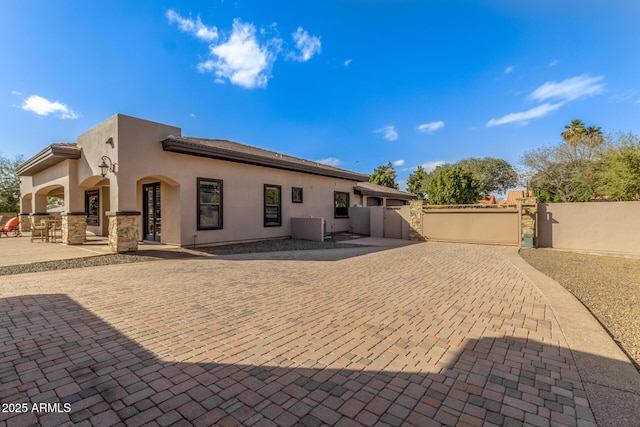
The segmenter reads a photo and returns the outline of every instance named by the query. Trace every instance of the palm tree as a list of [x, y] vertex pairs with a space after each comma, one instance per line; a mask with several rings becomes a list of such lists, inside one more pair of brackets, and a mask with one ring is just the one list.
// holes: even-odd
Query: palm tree
[[[585, 126], [583, 121], [578, 119], [573, 119], [569, 125], [565, 125], [565, 130], [561, 134], [562, 138], [571, 146], [575, 148], [579, 142], [581, 138], [586, 132]], [[590, 128], [594, 128], [592, 125]]]

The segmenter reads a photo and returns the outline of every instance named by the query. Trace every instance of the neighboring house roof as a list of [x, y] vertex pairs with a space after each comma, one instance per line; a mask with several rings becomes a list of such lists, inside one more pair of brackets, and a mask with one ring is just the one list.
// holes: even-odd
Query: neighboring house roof
[[79, 159], [81, 156], [81, 149], [74, 143], [55, 143], [50, 145], [26, 161], [17, 168], [17, 176], [30, 176], [68, 159]]
[[506, 200], [500, 200], [497, 204], [504, 205], [517, 205], [517, 198], [532, 197], [532, 191], [522, 190], [513, 190], [508, 192]]
[[494, 195], [489, 195], [484, 199], [479, 201], [480, 204], [487, 205], [494, 205], [497, 203]]
[[357, 181], [364, 181], [368, 179], [368, 175], [354, 172], [326, 165], [316, 162], [302, 159], [226, 140], [171, 136], [161, 141], [164, 152], [165, 151], [235, 162], [273, 168], [307, 173], [311, 174]]
[[354, 189], [355, 194], [360, 194], [370, 196], [391, 198], [403, 200], [411, 200], [417, 198], [417, 195], [410, 193], [368, 182], [358, 182]]

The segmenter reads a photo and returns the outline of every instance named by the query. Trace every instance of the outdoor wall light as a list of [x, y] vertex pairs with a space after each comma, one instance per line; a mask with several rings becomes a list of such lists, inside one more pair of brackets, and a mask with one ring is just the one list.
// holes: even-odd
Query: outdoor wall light
[[[102, 156], [102, 162], [97, 166], [99, 167], [101, 176], [104, 178], [108, 172], [116, 173], [116, 169], [117, 163], [112, 162], [112, 160], [107, 156]], [[106, 162], [107, 160], [109, 163], [108, 165]]]

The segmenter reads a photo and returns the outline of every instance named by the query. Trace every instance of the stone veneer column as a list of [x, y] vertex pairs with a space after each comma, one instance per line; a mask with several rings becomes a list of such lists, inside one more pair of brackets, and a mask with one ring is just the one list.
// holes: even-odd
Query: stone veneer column
[[139, 232], [138, 224], [141, 213], [133, 211], [124, 212], [120, 211], [110, 211], [105, 213], [109, 220], [108, 229], [109, 248], [113, 252], [121, 253], [124, 252], [134, 251], [138, 250]]
[[23, 213], [19, 214], [19, 218], [20, 216], [19, 228], [21, 232], [29, 232], [31, 231], [31, 227], [29, 219], [30, 214], [26, 213]]
[[534, 240], [534, 247], [537, 247], [536, 219], [537, 215], [537, 198], [533, 197], [516, 198], [516, 200], [518, 205], [521, 225], [521, 247], [523, 243], [525, 234], [529, 234], [533, 236]]
[[410, 212], [409, 235], [409, 239], [413, 241], [423, 241], [425, 240], [422, 233], [423, 200], [416, 199], [410, 202]]
[[68, 245], [74, 245], [86, 243], [86, 232], [87, 228], [86, 217], [86, 212], [62, 212], [62, 243]]

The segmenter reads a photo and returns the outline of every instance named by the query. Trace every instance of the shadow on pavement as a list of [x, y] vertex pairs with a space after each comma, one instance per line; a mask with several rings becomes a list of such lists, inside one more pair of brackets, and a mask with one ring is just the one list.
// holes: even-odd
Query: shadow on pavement
[[[161, 425], [184, 421], [197, 425], [337, 425], [372, 425], [381, 422], [391, 425], [481, 425], [486, 422], [498, 425], [547, 424], [596, 426], [595, 420], [571, 351], [546, 343], [514, 338], [495, 338], [469, 339], [454, 353], [446, 351], [447, 344], [431, 341], [432, 350], [442, 346], [442, 358], [430, 362], [433, 368], [424, 373], [409, 365], [397, 370], [368, 371], [330, 368], [317, 363], [295, 368], [290, 360], [278, 356], [265, 364], [223, 364], [212, 360], [205, 363], [184, 363], [169, 360], [185, 352], [178, 343], [165, 339], [166, 354], [157, 356], [63, 294], [5, 297], [0, 300], [0, 401], [4, 404], [27, 403], [29, 411], [18, 413], [2, 410], [0, 420], [12, 425], [38, 424], [49, 426], [88, 421], [93, 425], [141, 425], [155, 421]], [[57, 412], [31, 412], [32, 405], [42, 403], [60, 404]], [[410, 340], [398, 340], [393, 346], [400, 351], [407, 348]], [[163, 331], [146, 331], [156, 335], [156, 342], [162, 342]], [[598, 420], [601, 426], [612, 424], [604, 420]], [[343, 362], [339, 359], [331, 365], [338, 366]], [[232, 355], [235, 348], [227, 346]]]

